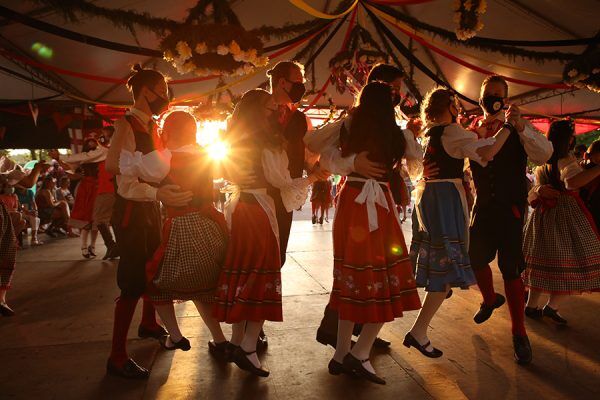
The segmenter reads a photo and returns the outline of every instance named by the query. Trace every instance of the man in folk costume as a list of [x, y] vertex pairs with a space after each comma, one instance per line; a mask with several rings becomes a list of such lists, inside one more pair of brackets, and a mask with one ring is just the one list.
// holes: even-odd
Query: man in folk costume
[[[310, 151], [320, 154], [320, 163], [323, 168], [339, 175], [346, 176], [356, 172], [363, 176], [376, 179], [385, 173], [385, 168], [378, 163], [370, 161], [368, 153], [364, 152], [346, 157], [341, 157], [340, 142], [340, 137], [349, 132], [352, 116], [351, 112], [349, 116], [329, 124], [306, 135], [304, 142]], [[371, 82], [378, 81], [387, 82], [392, 88], [394, 103], [397, 107], [401, 100], [400, 92], [403, 78], [403, 73], [398, 68], [388, 64], [378, 64], [370, 71], [367, 81]], [[408, 128], [403, 130], [406, 143], [407, 166], [411, 176], [415, 177], [421, 173], [423, 152], [421, 146], [416, 142], [414, 133], [420, 131], [416, 125], [409, 123]], [[338, 314], [328, 305], [325, 309], [323, 318], [317, 332], [317, 341], [325, 345], [330, 345], [335, 348], [337, 343], [338, 319]], [[389, 347], [391, 342], [377, 337], [374, 344], [375, 347]], [[361, 331], [361, 324], [355, 324], [354, 333], [357, 337]], [[390, 183], [392, 189], [396, 189], [402, 182], [394, 181]]]
[[[126, 116], [115, 123], [115, 134], [106, 159], [106, 168], [108, 172], [116, 175], [117, 193], [112, 218], [118, 245], [121, 251], [117, 274], [117, 282], [122, 294], [116, 301], [111, 354], [107, 362], [107, 373], [131, 379], [148, 379], [149, 371], [139, 365], [129, 357], [126, 347], [127, 333], [139, 298], [145, 294], [146, 288], [145, 266], [159, 245], [161, 237], [161, 220], [159, 202], [175, 207], [187, 205], [192, 199], [192, 193], [179, 191], [176, 186], [168, 185], [157, 188], [134, 177], [119, 175], [119, 157], [122, 150], [146, 154], [158, 149], [160, 143], [152, 117], [161, 115], [169, 106], [168, 89], [164, 76], [158, 72], [150, 69], [143, 69], [139, 64], [134, 67], [133, 72], [126, 85], [133, 95], [134, 104]], [[144, 297], [143, 317], [138, 332], [139, 337], [160, 338], [168, 333], [157, 323], [154, 308], [150, 300]]]
[[[504, 110], [508, 95], [508, 85], [501, 76], [488, 76], [481, 85], [480, 104], [483, 109], [483, 117], [475, 121], [471, 127], [482, 139], [492, 136], [501, 128], [506, 127], [512, 132], [503, 147], [485, 168], [472, 162], [471, 169], [476, 191], [476, 199], [471, 218], [469, 255], [483, 299], [480, 309], [474, 316], [474, 320], [478, 325], [488, 320], [495, 309], [501, 307], [507, 300], [511, 317], [515, 360], [520, 364], [529, 364], [532, 359], [532, 352], [524, 324], [524, 300], [525, 292], [521, 274], [525, 267], [525, 263], [522, 251], [522, 233], [527, 202], [527, 185], [526, 168], [528, 159], [538, 165], [544, 164], [550, 157], [553, 151], [552, 144], [527, 121], [522, 119], [518, 113], [516, 118], [506, 121]], [[498, 265], [503, 276], [506, 298], [494, 290], [492, 272], [489, 265], [498, 254]]]

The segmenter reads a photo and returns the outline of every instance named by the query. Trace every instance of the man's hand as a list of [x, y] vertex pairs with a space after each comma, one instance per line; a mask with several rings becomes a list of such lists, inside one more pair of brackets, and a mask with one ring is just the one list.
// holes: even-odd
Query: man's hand
[[518, 132], [522, 132], [525, 126], [522, 117], [521, 119], [521, 114], [520, 109], [514, 104], [509, 106], [508, 110], [506, 112], [506, 121], [513, 125]]
[[377, 179], [382, 177], [386, 172], [385, 167], [379, 163], [373, 162], [368, 159], [368, 153], [365, 151], [356, 155], [354, 162], [354, 171], [363, 176], [367, 178], [373, 179]]
[[175, 207], [182, 207], [188, 205], [191, 201], [194, 194], [190, 191], [181, 191], [179, 186], [173, 185], [166, 185], [159, 188], [156, 195], [157, 200], [168, 206]]
[[424, 178], [430, 179], [434, 179], [438, 176], [439, 170], [438, 166], [433, 162], [428, 163], [424, 164], [423, 177]]
[[543, 185], [538, 188], [537, 192], [539, 196], [545, 199], [557, 199], [561, 192], [555, 189], [550, 185]]

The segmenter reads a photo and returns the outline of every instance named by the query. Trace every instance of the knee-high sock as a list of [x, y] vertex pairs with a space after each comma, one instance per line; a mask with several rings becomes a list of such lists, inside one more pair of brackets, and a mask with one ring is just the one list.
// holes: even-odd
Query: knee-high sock
[[368, 359], [374, 342], [379, 332], [383, 326], [383, 323], [367, 323], [364, 324], [360, 335], [356, 343], [352, 349], [351, 352], [354, 356], [360, 360]]
[[149, 329], [156, 329], [159, 325], [157, 321], [156, 322], [156, 317], [155, 308], [151, 300], [145, 297], [143, 299], [143, 306], [142, 319], [139, 325]]
[[343, 358], [350, 352], [351, 346], [352, 335], [354, 327], [354, 322], [340, 319], [338, 323], [337, 342], [336, 349], [333, 359], [339, 363], [343, 362]]
[[111, 353], [110, 358], [113, 362], [119, 366], [123, 365], [128, 358], [126, 347], [127, 335], [136, 306], [138, 302], [139, 298], [123, 297], [122, 295], [116, 302], [115, 306], [113, 332]]
[[180, 330], [175, 313], [174, 305], [171, 301], [171, 303], [155, 303], [154, 306], [162, 321], [165, 327], [168, 332], [172, 342], [179, 342], [183, 336]]
[[475, 274], [478, 286], [482, 294], [485, 305], [491, 306], [495, 303], [496, 299], [496, 294], [494, 289], [492, 272], [490, 266], [488, 265], [483, 268], [474, 269]]
[[[427, 331], [428, 327], [436, 313], [446, 298], [447, 292], [427, 292], [421, 309], [410, 331], [412, 335], [419, 343], [424, 344], [428, 342]], [[428, 349], [430, 352], [432, 349]]]
[[243, 322], [239, 322], [232, 324], [232, 334], [230, 342], [234, 345], [239, 346], [240, 346], [244, 337], [245, 331], [246, 321], [241, 321]]
[[215, 343], [220, 343], [226, 341], [226, 339], [219, 323], [212, 315], [213, 305], [211, 304], [203, 303], [199, 301], [193, 301], [201, 317], [205, 324], [208, 328], [212, 336]]
[[541, 297], [543, 293], [540, 291], [530, 288], [529, 291], [529, 295], [527, 303], [527, 307], [534, 308], [540, 308], [540, 303]]
[[551, 294], [548, 302], [547, 305], [551, 308], [558, 311], [561, 305], [569, 296], [570, 295], [568, 295]]
[[512, 335], [526, 336], [526, 332], [524, 322], [524, 285], [521, 278], [509, 280], [504, 280], [505, 293], [511, 317], [512, 325]]

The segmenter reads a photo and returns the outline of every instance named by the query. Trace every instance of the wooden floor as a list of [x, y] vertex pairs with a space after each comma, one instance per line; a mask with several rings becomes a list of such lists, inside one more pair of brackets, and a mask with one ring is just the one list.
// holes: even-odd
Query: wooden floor
[[[456, 292], [432, 321], [430, 340], [446, 354], [440, 359], [432, 360], [402, 346], [402, 339], [416, 317], [416, 311], [384, 326], [381, 336], [393, 342], [389, 352], [375, 352], [372, 357], [374, 366], [387, 381], [386, 387], [327, 374], [327, 364], [334, 351], [314, 340], [332, 281], [331, 225], [313, 226], [303, 213], [294, 223], [287, 263], [283, 269], [284, 323], [267, 323], [266, 329], [270, 342], [268, 350], [261, 356], [264, 364], [273, 371], [268, 379], [253, 378], [233, 365], [222, 364], [209, 357], [206, 344], [209, 336], [191, 302], [179, 304], [177, 310], [183, 332], [191, 341], [192, 351], [167, 352], [160, 350], [156, 341], [136, 338], [139, 309], [130, 332], [129, 349], [139, 363], [152, 368], [151, 378], [145, 382], [132, 382], [105, 375], [105, 362], [110, 348], [113, 302], [118, 293], [115, 282], [115, 263], [80, 259], [78, 239], [59, 239], [38, 248], [20, 251], [14, 285], [7, 299], [19, 315], [12, 318], [0, 318], [0, 399], [345, 399], [536, 399], [600, 399], [600, 295], [576, 296], [566, 304], [562, 313], [569, 321], [569, 326], [561, 329], [546, 321], [526, 321], [534, 352], [533, 364], [526, 367], [517, 366], [513, 360], [508, 309], [502, 306], [484, 325], [475, 325], [471, 318], [481, 302], [477, 289]], [[495, 270], [494, 277], [497, 290], [504, 293], [501, 278]]]

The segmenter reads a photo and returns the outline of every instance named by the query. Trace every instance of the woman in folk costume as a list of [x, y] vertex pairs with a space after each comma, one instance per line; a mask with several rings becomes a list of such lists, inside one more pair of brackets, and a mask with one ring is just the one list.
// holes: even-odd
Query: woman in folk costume
[[454, 93], [448, 89], [438, 88], [427, 94], [422, 104], [422, 120], [426, 127], [425, 136], [427, 143], [424, 159], [425, 164], [435, 164], [439, 171], [434, 179], [425, 178], [417, 183], [416, 192], [415, 218], [413, 218], [413, 236], [410, 255], [415, 270], [417, 285], [425, 288], [427, 293], [418, 317], [403, 341], [406, 347], [414, 347], [427, 357], [434, 358], [442, 356], [443, 352], [431, 346], [427, 333], [428, 326], [452, 287], [467, 289], [476, 283], [475, 275], [471, 267], [468, 252], [468, 240], [469, 210], [463, 181], [465, 157], [486, 167], [487, 163], [501, 148], [508, 136], [508, 131], [502, 130], [494, 137], [480, 140], [476, 133], [466, 130], [456, 122], [459, 112], [459, 106]]
[[166, 117], [162, 130], [162, 138], [166, 148], [143, 155], [139, 152], [122, 151], [119, 163], [121, 174], [139, 177], [145, 181], [167, 185], [177, 185], [183, 190], [192, 192], [194, 197], [189, 205], [184, 207], [166, 207], [167, 218], [164, 225], [161, 244], [146, 267], [148, 293], [169, 334], [160, 340], [166, 350], [180, 349], [186, 351], [191, 348], [189, 341], [182, 334], [178, 325], [173, 304], [174, 300], [183, 301], [192, 300], [213, 337], [209, 344], [209, 351], [216, 355], [224, 355], [227, 342], [219, 324], [212, 315], [215, 291], [225, 254], [228, 234], [224, 216], [213, 206], [213, 165], [207, 153], [196, 142], [196, 120], [190, 113], [175, 110]]
[[[406, 141], [401, 130], [396, 123], [390, 84], [373, 82], [365, 86], [360, 95], [359, 103], [353, 114], [352, 123], [348, 133], [341, 140], [342, 156], [368, 151], [370, 160], [383, 164], [386, 173], [379, 179], [368, 179], [356, 173], [350, 174], [340, 193], [333, 225], [334, 259], [334, 279], [330, 302], [331, 308], [339, 313], [337, 344], [335, 354], [329, 364], [329, 373], [353, 372], [376, 383], [385, 384], [385, 380], [377, 376], [369, 360], [369, 356], [373, 343], [384, 323], [402, 316], [404, 311], [420, 309], [420, 302], [397, 211], [388, 187], [388, 183], [394, 167], [404, 157]], [[351, 338], [355, 323], [364, 324], [357, 342], [351, 350]]]
[[318, 169], [306, 178], [291, 179], [288, 167], [288, 161], [277, 121], [272, 119], [274, 109], [271, 105], [271, 98], [268, 92], [257, 89], [246, 93], [237, 105], [230, 122], [227, 139], [231, 146], [230, 166], [250, 171], [257, 177], [252, 187], [233, 188], [230, 198], [225, 207], [225, 213], [230, 233], [229, 245], [223, 269], [220, 277], [214, 314], [219, 321], [233, 324], [230, 351], [234, 362], [241, 368], [259, 376], [269, 376], [269, 371], [263, 368], [256, 354], [257, 339], [265, 320], [282, 322], [281, 267], [278, 228], [274, 201], [267, 193], [267, 187], [279, 188], [285, 208], [290, 212], [304, 204], [307, 198], [308, 186], [317, 179]]
[[[569, 295], [600, 291], [600, 242], [597, 229], [592, 216], [579, 196], [579, 189], [600, 176], [600, 165], [584, 171], [572, 153], [575, 141], [574, 134], [574, 123], [569, 120], [561, 120], [551, 123], [547, 136], [553, 145], [554, 151], [549, 161], [536, 169], [537, 183], [546, 189], [546, 185], [559, 192], [546, 197], [543, 191], [533, 189], [529, 199], [535, 209], [527, 221], [524, 231], [523, 250], [526, 263], [526, 269], [523, 274], [525, 283], [530, 292], [525, 312], [528, 317], [536, 319], [547, 316], [560, 325], [568, 322], [557, 312]], [[550, 295], [546, 305], [542, 307], [542, 296], [545, 292]]]

